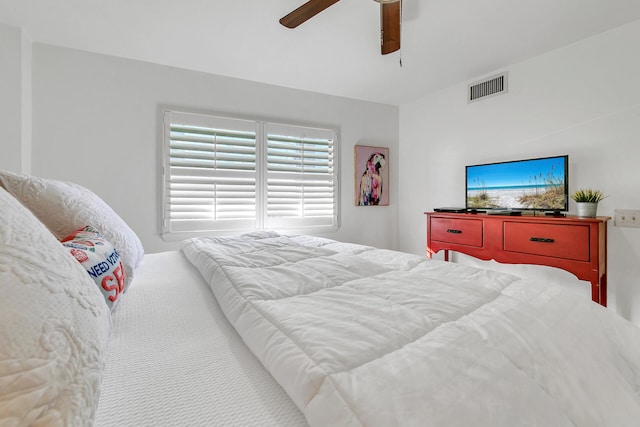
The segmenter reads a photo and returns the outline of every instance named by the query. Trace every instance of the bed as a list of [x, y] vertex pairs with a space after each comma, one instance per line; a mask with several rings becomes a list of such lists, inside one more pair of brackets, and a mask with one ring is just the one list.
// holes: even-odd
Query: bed
[[247, 348], [224, 316], [211, 291], [198, 272], [180, 251], [145, 255], [138, 269], [135, 285], [128, 291], [120, 306], [113, 313], [113, 328], [108, 348], [100, 401], [96, 412], [95, 426], [195, 426], [202, 425], [253, 426], [307, 426], [304, 417], [282, 389]]
[[[537, 277], [529, 266], [525, 276], [431, 260], [418, 256], [310, 236], [258, 232], [228, 237], [188, 239], [179, 251], [145, 255], [137, 235], [96, 195], [79, 185], [0, 171], [0, 325], [0, 425], [82, 425], [109, 426], [206, 425], [281, 426], [416, 425], [453, 426], [481, 425], [632, 426], [640, 417], [640, 329], [605, 308], [591, 302], [576, 280], [565, 275]], [[104, 261], [91, 260], [102, 254]]]

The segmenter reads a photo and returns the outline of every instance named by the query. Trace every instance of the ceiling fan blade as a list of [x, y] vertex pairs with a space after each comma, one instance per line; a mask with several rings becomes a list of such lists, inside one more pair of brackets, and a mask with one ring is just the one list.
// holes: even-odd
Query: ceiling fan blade
[[400, 49], [401, 23], [401, 0], [393, 3], [381, 3], [381, 53], [384, 55], [394, 52]]
[[311, 0], [299, 7], [282, 18], [278, 21], [284, 26], [290, 28], [294, 28], [321, 12], [332, 5], [338, 2], [340, 0]]

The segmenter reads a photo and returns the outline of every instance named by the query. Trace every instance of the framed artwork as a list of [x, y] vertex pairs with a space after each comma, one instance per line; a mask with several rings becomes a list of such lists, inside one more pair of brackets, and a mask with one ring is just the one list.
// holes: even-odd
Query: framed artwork
[[354, 148], [354, 170], [355, 192], [355, 206], [374, 206], [378, 205], [385, 206], [389, 206], [389, 182], [388, 159], [389, 149], [384, 147], [377, 147], [356, 145]]

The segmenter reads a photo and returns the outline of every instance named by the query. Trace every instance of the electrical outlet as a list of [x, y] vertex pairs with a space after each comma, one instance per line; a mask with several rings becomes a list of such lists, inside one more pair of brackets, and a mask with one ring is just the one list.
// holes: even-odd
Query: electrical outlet
[[640, 210], [616, 209], [614, 212], [614, 226], [621, 227], [635, 227], [640, 228]]

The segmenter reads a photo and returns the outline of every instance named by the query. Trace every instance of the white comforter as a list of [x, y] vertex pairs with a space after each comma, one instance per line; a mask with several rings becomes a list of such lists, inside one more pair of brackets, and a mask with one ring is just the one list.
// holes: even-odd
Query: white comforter
[[305, 415], [311, 426], [584, 426], [636, 426], [640, 421], [640, 336], [638, 328], [580, 296], [566, 286], [521, 279], [517, 276], [425, 259], [418, 256], [302, 236], [286, 237], [271, 233], [256, 233], [233, 238], [196, 238], [184, 242], [183, 251], [202, 273], [228, 318], [247, 344]]

